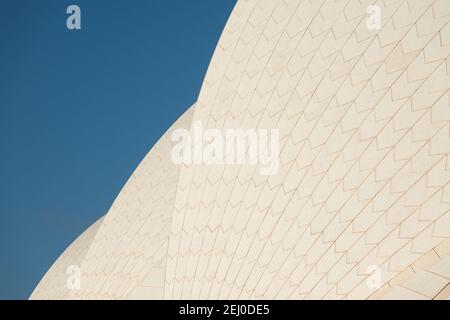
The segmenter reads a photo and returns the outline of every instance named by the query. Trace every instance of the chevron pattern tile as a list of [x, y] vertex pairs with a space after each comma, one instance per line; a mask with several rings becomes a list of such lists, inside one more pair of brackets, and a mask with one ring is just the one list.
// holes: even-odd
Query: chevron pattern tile
[[[224, 29], [211, 61], [197, 101], [167, 132], [152, 149], [129, 179], [107, 214], [77, 239], [54, 264], [32, 294], [31, 299], [449, 299], [450, 292], [450, 0], [239, 0]], [[279, 129], [280, 135], [280, 168], [275, 175], [262, 176], [256, 166], [215, 164], [178, 165], [171, 161], [171, 133], [178, 128], [190, 129], [194, 122], [202, 122], [206, 128], [225, 130], [231, 128]], [[82, 285], [76, 290], [67, 289], [67, 270], [68, 265], [79, 265]], [[380, 27], [368, 28], [368, 8], [375, 5], [380, 9]]]

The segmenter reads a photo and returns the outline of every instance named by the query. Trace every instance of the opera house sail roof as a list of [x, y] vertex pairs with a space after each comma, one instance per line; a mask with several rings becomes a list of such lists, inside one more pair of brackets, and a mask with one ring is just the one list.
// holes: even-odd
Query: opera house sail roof
[[[450, 0], [379, 1], [374, 11], [371, 1], [351, 1], [249, 0], [238, 1], [223, 31], [206, 74], [197, 102], [182, 115], [154, 146], [132, 175], [107, 213], [75, 241], [54, 264], [31, 295], [32, 299], [447, 299], [450, 295], [450, 28]], [[175, 129], [189, 130], [196, 123], [202, 123], [205, 129], [225, 130], [235, 128], [277, 130], [279, 134], [279, 168], [272, 174], [261, 174], [258, 166], [243, 164], [174, 163], [171, 153], [175, 143], [171, 138]], [[68, 266], [78, 266], [80, 286], [73, 290], [68, 288]]]

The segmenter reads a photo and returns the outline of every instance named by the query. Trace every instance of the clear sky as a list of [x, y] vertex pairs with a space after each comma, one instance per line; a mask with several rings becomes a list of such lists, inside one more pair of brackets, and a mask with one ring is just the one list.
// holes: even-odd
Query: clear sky
[[[68, 245], [92, 223], [106, 213], [118, 193], [135, 168], [165, 130], [196, 100], [212, 54], [229, 15], [236, 0], [39, 0], [1, 0], [0, 5], [0, 257], [0, 299], [26, 299], [50, 266]], [[69, 31], [66, 27], [66, 9], [72, 3], [81, 7], [82, 30]]]

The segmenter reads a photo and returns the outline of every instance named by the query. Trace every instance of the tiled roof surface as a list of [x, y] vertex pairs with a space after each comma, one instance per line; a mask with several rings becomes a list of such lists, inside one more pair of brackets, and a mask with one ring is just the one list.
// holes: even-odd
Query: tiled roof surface
[[[61, 291], [60, 298], [131, 298], [310, 299], [445, 298], [449, 296], [450, 179], [450, 0], [377, 0], [381, 15], [381, 28], [375, 30], [367, 27], [367, 8], [376, 1], [330, 0], [243, 0], [238, 2], [222, 34], [208, 70], [197, 103], [173, 126], [188, 128], [193, 121], [201, 121], [207, 128], [260, 128], [280, 130], [280, 169], [277, 175], [262, 176], [254, 165], [176, 165], [170, 161], [171, 143], [166, 133], [136, 170], [103, 220], [82, 259], [82, 289], [69, 292]], [[59, 260], [42, 281], [31, 298], [55, 297], [53, 273]], [[375, 288], [368, 285], [374, 265], [380, 274], [380, 284]], [[434, 262], [415, 271], [413, 265], [430, 259]], [[77, 241], [62, 257], [70, 254], [85, 243]]]

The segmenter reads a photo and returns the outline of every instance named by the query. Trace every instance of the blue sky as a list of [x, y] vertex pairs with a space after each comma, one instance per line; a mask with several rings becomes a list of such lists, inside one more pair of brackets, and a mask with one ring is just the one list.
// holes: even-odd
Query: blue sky
[[[75, 0], [71, 1], [55, 0], [1, 0], [0, 5], [0, 175], [0, 299], [26, 299], [50, 266], [68, 245], [84, 230], [107, 211], [123, 185], [141, 160], [167, 128], [196, 100], [212, 54], [235, 1], [231, 0]], [[69, 31], [66, 27], [66, 8], [71, 4], [79, 4], [82, 14], [82, 30]]]

